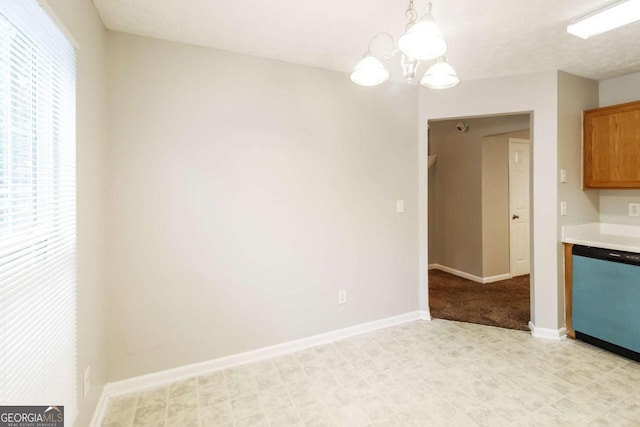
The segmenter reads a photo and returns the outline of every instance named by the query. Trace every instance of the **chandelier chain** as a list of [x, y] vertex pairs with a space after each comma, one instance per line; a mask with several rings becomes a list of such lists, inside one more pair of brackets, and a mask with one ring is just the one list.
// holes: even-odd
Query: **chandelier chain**
[[[406, 16], [410, 23], [415, 22], [418, 18], [418, 14], [415, 9], [414, 6], [414, 0], [409, 0], [409, 4], [406, 10]], [[428, 2], [425, 6], [424, 13], [429, 14], [431, 14], [432, 7], [432, 3]]]
[[414, 0], [410, 0], [409, 3], [408, 7], [406, 11], [406, 16], [409, 21], [412, 22], [416, 21], [418, 17], [418, 15], [414, 8]]

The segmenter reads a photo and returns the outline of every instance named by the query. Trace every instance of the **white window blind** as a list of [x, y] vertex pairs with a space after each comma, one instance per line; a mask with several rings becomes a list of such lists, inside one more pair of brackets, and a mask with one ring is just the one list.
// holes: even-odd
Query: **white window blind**
[[77, 412], [76, 385], [76, 228], [75, 189], [75, 49], [36, 0], [0, 0], [0, 405], [65, 405], [66, 425], [71, 426]]

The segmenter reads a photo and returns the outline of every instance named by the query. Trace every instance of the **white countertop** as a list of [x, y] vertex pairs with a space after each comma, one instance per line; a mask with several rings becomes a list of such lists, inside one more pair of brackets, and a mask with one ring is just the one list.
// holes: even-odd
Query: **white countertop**
[[600, 223], [588, 223], [586, 224], [566, 225], [562, 227], [562, 242], [594, 247], [640, 253], [640, 226]]

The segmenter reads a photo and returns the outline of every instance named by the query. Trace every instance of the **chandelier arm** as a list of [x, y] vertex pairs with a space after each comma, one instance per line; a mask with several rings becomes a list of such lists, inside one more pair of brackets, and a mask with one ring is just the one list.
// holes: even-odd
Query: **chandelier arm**
[[380, 32], [372, 37], [369, 43], [368, 48], [368, 52], [372, 52], [372, 45], [374, 41], [382, 36], [385, 36], [389, 38], [394, 48], [391, 51], [387, 52], [382, 52], [383, 55], [385, 59], [389, 59], [393, 57], [394, 57], [398, 50], [393, 35], [387, 32]]

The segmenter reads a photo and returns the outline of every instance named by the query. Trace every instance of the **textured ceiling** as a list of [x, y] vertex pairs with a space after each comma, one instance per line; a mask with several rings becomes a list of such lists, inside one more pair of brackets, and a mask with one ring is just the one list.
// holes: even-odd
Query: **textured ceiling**
[[[93, 0], [107, 28], [118, 31], [231, 51], [349, 73], [366, 49], [371, 36], [378, 32], [388, 31], [397, 37], [402, 33], [406, 20], [404, 14], [408, 0], [247, 0]], [[566, 33], [566, 26], [571, 20], [612, 2], [607, 0], [433, 0], [433, 15], [440, 26], [449, 45], [448, 59], [463, 80], [484, 78], [557, 69], [597, 80], [605, 79], [640, 71], [640, 22], [584, 41]], [[398, 58], [389, 61], [393, 77], [401, 76]], [[426, 1], [415, 0], [416, 9], [425, 8]]]

